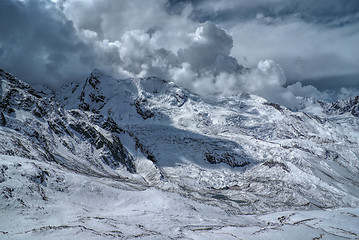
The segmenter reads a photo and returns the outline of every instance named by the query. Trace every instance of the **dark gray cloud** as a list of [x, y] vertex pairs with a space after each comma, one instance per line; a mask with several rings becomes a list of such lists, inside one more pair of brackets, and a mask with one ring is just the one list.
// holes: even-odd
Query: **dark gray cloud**
[[30, 82], [37, 83], [44, 83], [51, 87], [55, 87], [60, 85], [65, 81], [76, 80], [84, 75], [94, 67], [91, 50], [78, 36], [71, 22], [49, 2], [44, 0], [30, 0], [26, 1], [8, 0], [2, 0], [0, 3], [0, 63], [1, 67]]
[[[109, 0], [2, 0], [0, 4], [0, 66], [28, 81], [43, 83], [55, 87], [61, 83], [79, 79], [96, 67], [117, 77], [130, 77], [155, 75], [171, 80], [200, 94], [232, 95], [244, 91], [248, 91], [293, 108], [299, 108], [301, 103], [300, 97], [314, 97], [324, 99], [330, 99], [350, 96], [356, 94], [359, 71], [359, 51], [358, 47], [359, 37], [358, 4], [356, 0], [318, 0], [314, 2], [307, 0], [248, 0], [244, 1], [230, 0], [199, 0], [195, 1], [183, 0], [125, 0], [121, 1]], [[314, 85], [321, 90], [330, 89], [336, 93], [320, 92], [314, 87], [306, 84]]]
[[299, 18], [305, 21], [323, 24], [328, 24], [332, 26], [341, 26], [347, 24], [359, 23], [359, 2], [356, 0], [348, 0], [344, 1], [340, 0], [318, 0], [314, 1], [310, 0], [254, 0], [250, 1], [224, 0], [198, 0], [194, 1], [188, 0], [170, 0], [170, 5], [169, 9], [181, 9], [186, 4], [192, 4], [194, 7], [192, 17], [197, 20], [202, 21], [211, 21], [217, 23], [235, 23], [239, 21], [244, 21], [251, 20], [256, 17], [258, 13], [262, 13], [265, 17], [276, 18], [283, 18], [290, 17], [294, 15]]

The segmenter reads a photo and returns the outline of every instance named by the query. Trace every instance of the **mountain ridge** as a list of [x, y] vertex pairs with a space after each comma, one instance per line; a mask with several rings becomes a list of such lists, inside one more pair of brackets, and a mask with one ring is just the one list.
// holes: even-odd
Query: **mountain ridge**
[[[232, 214], [255, 214], [282, 211], [315, 210], [359, 206], [359, 183], [357, 179], [359, 168], [359, 136], [359, 118], [354, 115], [331, 111], [325, 105], [320, 116], [304, 112], [294, 112], [287, 108], [248, 93], [226, 98], [200, 97], [170, 82], [155, 77], [124, 79], [115, 79], [96, 70], [82, 83], [71, 83], [56, 92], [39, 92], [1, 69], [0, 130], [0, 155], [26, 158], [29, 163], [51, 167], [51, 171], [38, 168], [25, 182], [36, 188], [35, 192], [45, 205], [54, 193], [45, 181], [65, 172], [110, 182], [120, 188], [145, 190], [154, 188], [158, 190], [176, 194], [199, 203], [217, 207]], [[15, 197], [26, 206], [33, 204], [27, 195], [8, 189], [19, 189], [5, 185], [11, 182], [4, 168], [13, 169], [13, 165], [5, 164], [1, 178], [3, 206], [10, 206]], [[61, 183], [52, 180], [52, 185], [61, 188]], [[356, 106], [355, 100], [344, 102]], [[344, 106], [344, 110], [349, 113], [353, 110]]]

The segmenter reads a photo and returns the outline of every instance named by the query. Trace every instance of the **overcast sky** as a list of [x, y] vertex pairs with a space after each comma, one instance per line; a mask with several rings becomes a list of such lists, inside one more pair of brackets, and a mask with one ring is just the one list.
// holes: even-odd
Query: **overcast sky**
[[175, 82], [199, 94], [216, 94], [226, 96], [248, 91], [293, 108], [297, 107], [299, 103], [297, 96], [332, 100], [359, 95], [359, 0], [183, 0], [5, 0], [0, 0], [0, 67], [16, 75], [27, 82], [44, 84], [54, 89], [63, 84], [72, 81], [83, 81], [95, 67], [118, 78], [150, 76], [158, 76]]

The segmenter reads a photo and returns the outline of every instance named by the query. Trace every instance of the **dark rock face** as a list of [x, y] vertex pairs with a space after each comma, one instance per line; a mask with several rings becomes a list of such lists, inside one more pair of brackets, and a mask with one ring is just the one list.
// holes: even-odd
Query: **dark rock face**
[[212, 151], [214, 152], [209, 152], [205, 154], [205, 157], [208, 162], [212, 164], [225, 163], [232, 167], [244, 167], [250, 164], [250, 163], [249, 159], [247, 162], [246, 157], [235, 154], [228, 152], [224, 152], [218, 153], [220, 152]]
[[141, 117], [145, 120], [154, 116], [154, 113], [153, 113], [149, 110], [144, 107], [145, 102], [146, 104], [146, 99], [139, 99], [141, 98], [137, 99], [135, 103], [136, 111], [140, 116], [141, 114]]
[[69, 124], [70, 128], [79, 133], [84, 140], [90, 142], [92, 146], [94, 146], [97, 150], [101, 150], [102, 153], [100, 157], [104, 163], [113, 168], [117, 168], [121, 164], [126, 167], [129, 172], [134, 173], [135, 171], [135, 167], [133, 162], [134, 160], [132, 156], [128, 152], [122, 144], [118, 136], [114, 134], [112, 136], [113, 141], [111, 142], [94, 128], [90, 125], [84, 122], [82, 122], [75, 124]]
[[[135, 172], [134, 159], [121, 142], [118, 134], [124, 133], [113, 120], [105, 119], [95, 111], [91, 114], [87, 114], [80, 110], [66, 110], [56, 101], [50, 96], [45, 98], [39, 93], [28, 85], [19, 80], [10, 74], [0, 70], [1, 91], [0, 106], [0, 126], [5, 126], [18, 132], [21, 136], [10, 141], [9, 149], [0, 149], [0, 154], [20, 156], [25, 157], [30, 159], [39, 158], [43, 160], [56, 162], [74, 170], [87, 171], [85, 166], [76, 165], [69, 160], [68, 157], [62, 155], [58, 145], [60, 143], [71, 156], [76, 157], [86, 152], [85, 158], [98, 168], [100, 172], [105, 170], [100, 163], [96, 163], [97, 159], [106, 165], [113, 169], [123, 166], [130, 172]], [[87, 81], [89, 86], [95, 89], [99, 82], [96, 76], [91, 76]], [[20, 120], [11, 114], [16, 111], [26, 112], [26, 120]], [[97, 103], [103, 104], [105, 97], [96, 97], [92, 100]], [[85, 149], [77, 149], [77, 143], [83, 143]], [[112, 141], [105, 137], [102, 132], [108, 132]], [[28, 149], [30, 145], [34, 150]]]
[[285, 164], [281, 162], [277, 162], [272, 160], [268, 161], [267, 161], [263, 163], [263, 165], [268, 167], [270, 168], [274, 167], [278, 167], [282, 169], [287, 172], [291, 172], [290, 171], [289, 167]]
[[335, 102], [328, 107], [325, 111], [326, 113], [331, 114], [340, 114], [349, 113], [354, 116], [357, 117], [359, 117], [359, 96], [354, 97], [356, 98], [351, 98], [347, 100], [340, 100]]
[[99, 75], [102, 73], [94, 72], [87, 78], [80, 96], [80, 109], [86, 111], [91, 111], [98, 114], [100, 111], [104, 106], [106, 102], [106, 97], [101, 93]]
[[265, 105], [271, 106], [277, 110], [281, 112], [283, 111], [283, 108], [278, 104], [269, 102], [266, 102], [262, 104]]
[[1, 111], [0, 114], [0, 126], [5, 126], [6, 124], [6, 120], [4, 115]]
[[6, 165], [2, 165], [1, 167], [0, 165], [0, 183], [5, 182], [6, 180], [6, 170], [8, 170], [8, 167]]

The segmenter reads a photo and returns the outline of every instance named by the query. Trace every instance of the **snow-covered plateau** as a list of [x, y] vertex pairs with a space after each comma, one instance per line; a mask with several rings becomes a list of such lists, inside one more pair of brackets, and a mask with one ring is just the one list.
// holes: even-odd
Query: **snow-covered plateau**
[[5, 71], [0, 70], [0, 239], [248, 239], [359, 239], [359, 97], [333, 103], [317, 102], [312, 111], [294, 111], [251, 94], [245, 93], [228, 98], [198, 96], [172, 83], [155, 77], [117, 80], [96, 70], [81, 84], [71, 83], [54, 92], [41, 86], [35, 89]]

